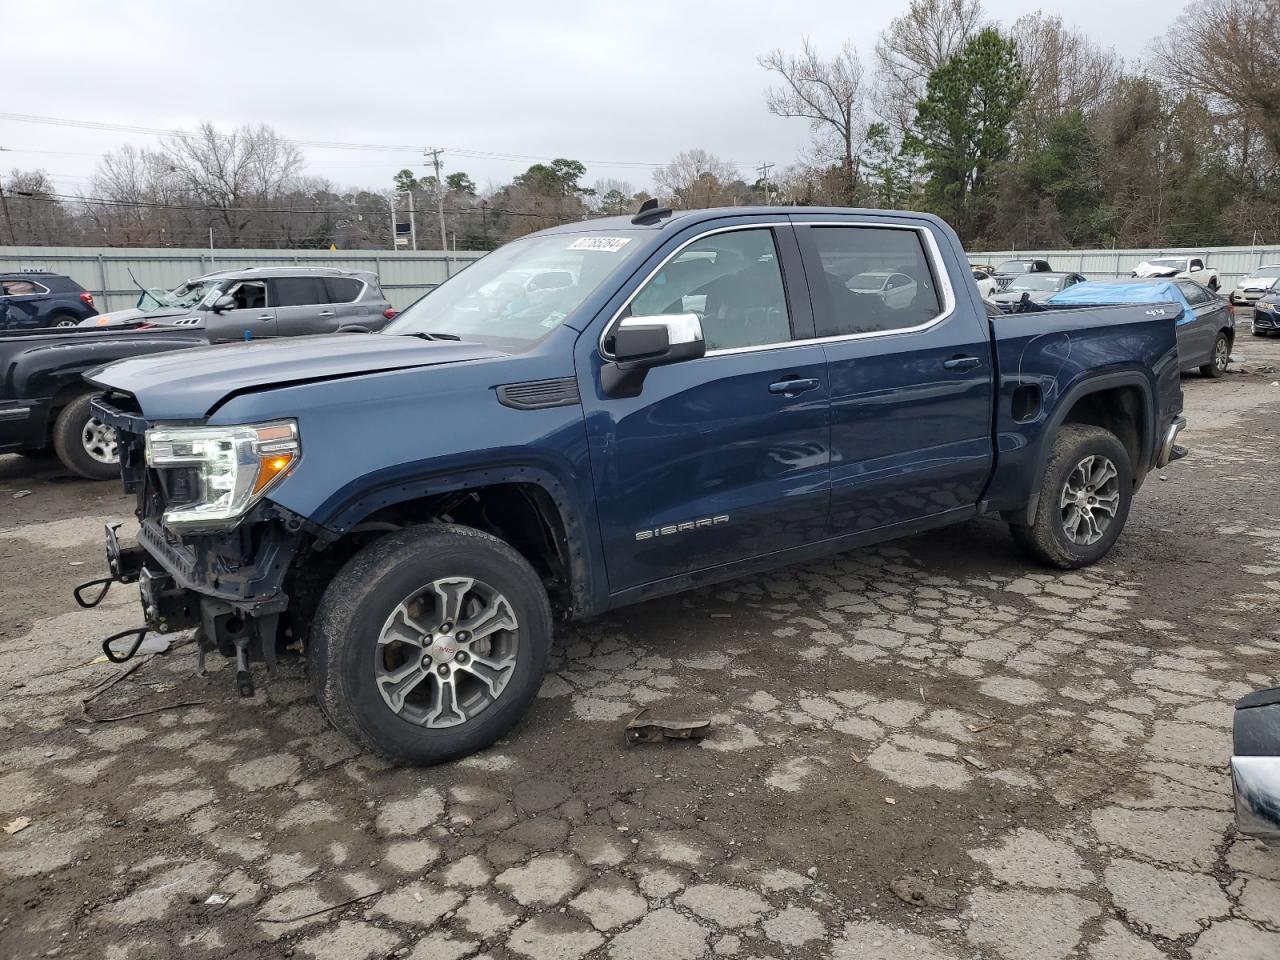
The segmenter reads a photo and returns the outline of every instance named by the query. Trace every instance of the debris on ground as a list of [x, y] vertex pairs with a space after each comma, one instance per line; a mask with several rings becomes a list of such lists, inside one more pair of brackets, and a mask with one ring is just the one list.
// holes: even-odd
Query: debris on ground
[[3, 829], [5, 833], [11, 835], [18, 833], [30, 825], [32, 821], [29, 817], [19, 817], [6, 824]]
[[227, 904], [232, 898], [231, 894], [213, 893], [204, 901], [205, 905], [221, 906]]
[[987, 764], [978, 758], [971, 755], [963, 755], [962, 760], [980, 771], [987, 769]]
[[33, 495], [31, 490], [24, 489], [18, 491], [13, 494], [13, 499], [20, 499]]
[[934, 881], [912, 876], [903, 876], [891, 881], [889, 885], [891, 892], [902, 901], [915, 906], [925, 906], [938, 909], [955, 910], [958, 905], [959, 895], [957, 891], [937, 885]]
[[709, 732], [711, 721], [707, 719], [684, 719], [644, 718], [648, 712], [647, 707], [635, 715], [628, 723], [626, 729], [626, 736], [628, 743], [650, 742], [660, 742], [666, 739], [702, 739]]

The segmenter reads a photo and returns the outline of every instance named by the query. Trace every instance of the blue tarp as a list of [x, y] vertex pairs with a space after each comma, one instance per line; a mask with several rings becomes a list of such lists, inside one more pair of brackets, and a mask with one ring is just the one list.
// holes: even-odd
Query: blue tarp
[[1178, 323], [1189, 322], [1193, 315], [1188, 302], [1176, 283], [1168, 281], [1136, 280], [1132, 282], [1105, 282], [1087, 281], [1072, 286], [1048, 298], [1048, 304], [1097, 305], [1136, 303], [1177, 303], [1184, 309]]

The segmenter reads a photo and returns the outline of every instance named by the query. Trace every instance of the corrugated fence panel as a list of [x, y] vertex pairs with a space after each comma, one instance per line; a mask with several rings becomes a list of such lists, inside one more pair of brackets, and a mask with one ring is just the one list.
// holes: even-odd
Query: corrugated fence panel
[[478, 252], [448, 252], [432, 251], [221, 250], [144, 248], [42, 247], [0, 247], [0, 273], [40, 268], [70, 276], [93, 294], [100, 312], [134, 306], [139, 292], [133, 277], [144, 287], [172, 288], [187, 279], [214, 271], [277, 266], [320, 266], [351, 270], [366, 270], [377, 274], [390, 303], [399, 310], [468, 264], [484, 255]]
[[1260, 246], [1256, 247], [1232, 247], [1140, 249], [1000, 251], [977, 251], [969, 253], [970, 262], [998, 265], [1000, 261], [1012, 258], [1045, 258], [1056, 270], [1075, 271], [1095, 279], [1128, 276], [1137, 264], [1152, 257], [1167, 256], [1194, 256], [1203, 258], [1208, 266], [1218, 269], [1221, 287], [1226, 291], [1253, 269], [1262, 264], [1280, 264], [1280, 246]]

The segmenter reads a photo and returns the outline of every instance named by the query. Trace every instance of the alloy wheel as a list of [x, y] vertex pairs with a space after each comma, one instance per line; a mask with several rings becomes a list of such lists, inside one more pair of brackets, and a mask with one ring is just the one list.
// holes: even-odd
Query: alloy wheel
[[1114, 519], [1119, 505], [1119, 472], [1110, 459], [1101, 455], [1091, 455], [1082, 459], [1070, 472], [1063, 487], [1060, 498], [1062, 529], [1068, 539], [1077, 545], [1088, 546], [1101, 540]]
[[429, 728], [455, 727], [472, 719], [498, 701], [515, 673], [520, 636], [519, 626], [513, 607], [503, 594], [489, 584], [473, 578], [459, 577], [436, 580], [411, 594], [394, 609], [382, 628], [375, 652], [375, 675], [377, 688], [386, 706], [406, 721]]
[[119, 463], [116, 430], [94, 417], [86, 421], [81, 433], [81, 440], [83, 448], [88, 455], [97, 462], [105, 464], [115, 464]]

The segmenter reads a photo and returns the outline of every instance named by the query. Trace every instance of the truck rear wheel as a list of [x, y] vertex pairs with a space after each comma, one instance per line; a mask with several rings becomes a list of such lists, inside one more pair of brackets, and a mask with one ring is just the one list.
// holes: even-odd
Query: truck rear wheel
[[1101, 427], [1069, 423], [1058, 430], [1049, 455], [1032, 524], [1011, 524], [1014, 541], [1035, 559], [1052, 566], [1070, 570], [1092, 564], [1107, 554], [1121, 533], [1129, 512], [1133, 491], [1131, 463], [1124, 447], [1113, 433]]
[[518, 724], [541, 685], [550, 654], [552, 623], [547, 595], [536, 572], [520, 554], [502, 540], [472, 528], [453, 525], [429, 525], [394, 532], [368, 546], [349, 560], [327, 587], [319, 605], [312, 630], [309, 655], [313, 689], [326, 715], [340, 731], [382, 756], [401, 764], [431, 764], [471, 754], [491, 744]]
[[53, 446], [58, 458], [66, 468], [83, 477], [95, 480], [117, 479], [121, 476], [115, 431], [95, 417], [90, 406], [94, 394], [84, 394], [66, 405], [57, 416], [52, 431]]

